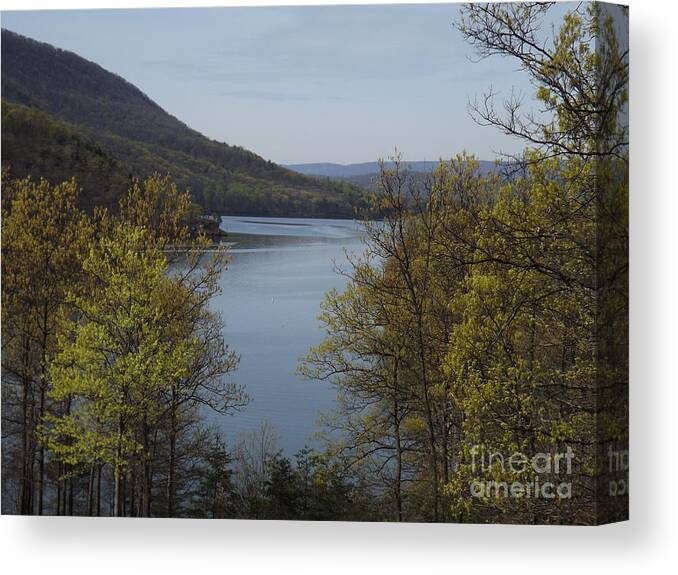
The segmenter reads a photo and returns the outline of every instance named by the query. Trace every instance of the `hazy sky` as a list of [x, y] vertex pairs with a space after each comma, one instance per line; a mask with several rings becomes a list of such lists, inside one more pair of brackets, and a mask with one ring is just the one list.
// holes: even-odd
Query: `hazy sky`
[[211, 138], [245, 147], [278, 163], [329, 162], [347, 163], [369, 161], [390, 155], [396, 146], [409, 160], [435, 160], [465, 150], [485, 159], [494, 159], [494, 150], [517, 151], [522, 145], [490, 128], [478, 127], [468, 116], [467, 101], [492, 87], [506, 94], [513, 86], [530, 99], [534, 91], [512, 61], [496, 57], [479, 63], [470, 61], [473, 51], [452, 26], [458, 11], [458, 5], [385, 5], [377, 6], [291, 7], [2, 12], [2, 26], [36, 39], [71, 50], [132, 82], [170, 113]]

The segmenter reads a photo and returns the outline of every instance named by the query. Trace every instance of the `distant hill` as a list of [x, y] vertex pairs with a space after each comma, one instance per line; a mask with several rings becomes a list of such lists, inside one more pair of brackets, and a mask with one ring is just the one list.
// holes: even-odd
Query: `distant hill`
[[[331, 177], [345, 177], [376, 174], [380, 171], [378, 162], [367, 162], [363, 163], [346, 164], [328, 163], [314, 163], [294, 164], [286, 165], [287, 168], [303, 174], [310, 175]], [[428, 161], [417, 161], [413, 162], [404, 162], [411, 171], [425, 172], [430, 171], [437, 166], [438, 162]], [[387, 168], [393, 167], [393, 162], [385, 162]]]
[[[347, 182], [365, 188], [373, 187], [380, 172], [379, 162], [366, 162], [351, 164], [323, 163], [290, 164], [285, 167], [300, 173], [309, 176], [325, 177], [331, 180]], [[410, 170], [418, 174], [426, 174], [434, 170], [439, 163], [438, 161], [406, 161], [402, 163]], [[486, 161], [480, 161], [480, 173], [488, 173], [496, 169], [494, 162]], [[385, 168], [393, 168], [393, 162], [385, 162]]]
[[[248, 215], [351, 217], [355, 207], [364, 203], [363, 191], [347, 183], [310, 177], [274, 164], [241, 147], [210, 140], [166, 112], [132, 84], [75, 54], [2, 29], [2, 100], [26, 108], [4, 107], [2, 113], [12, 119], [2, 130], [2, 164], [18, 174], [31, 171], [32, 176], [58, 180], [71, 171], [82, 183], [89, 202], [100, 201], [98, 196], [118, 193], [116, 183], [105, 193], [86, 182], [96, 156], [109, 165], [92, 178], [97, 182], [109, 169], [128, 180], [132, 176], [144, 177], [156, 171], [171, 174], [181, 187], [190, 189], [196, 201], [208, 211], [228, 214]], [[75, 161], [71, 154], [74, 149], [85, 155], [88, 161]], [[34, 114], [24, 108], [42, 113]]]

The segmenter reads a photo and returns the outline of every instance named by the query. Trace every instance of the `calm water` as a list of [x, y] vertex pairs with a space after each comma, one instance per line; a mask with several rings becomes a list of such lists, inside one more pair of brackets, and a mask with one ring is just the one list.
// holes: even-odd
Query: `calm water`
[[335, 271], [335, 265], [346, 267], [345, 249], [360, 252], [360, 236], [358, 223], [344, 220], [243, 217], [223, 217], [221, 228], [229, 233], [232, 261], [220, 280], [224, 292], [216, 299], [216, 305], [223, 314], [226, 323], [225, 337], [229, 347], [241, 356], [240, 363], [231, 380], [245, 385], [251, 401], [244, 410], [230, 417], [217, 419], [227, 439], [233, 441], [241, 431], [259, 428], [263, 420], [269, 419], [278, 433], [280, 446], [289, 455], [305, 445], [312, 445], [318, 412], [332, 410], [336, 392], [326, 383], [306, 380], [295, 374], [299, 359], [307, 354], [309, 347], [322, 341], [324, 333], [317, 318], [324, 294], [332, 288], [343, 289], [346, 279]]

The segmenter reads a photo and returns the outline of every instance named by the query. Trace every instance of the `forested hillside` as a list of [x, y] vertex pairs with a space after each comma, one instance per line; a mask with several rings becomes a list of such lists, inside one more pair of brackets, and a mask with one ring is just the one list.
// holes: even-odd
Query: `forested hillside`
[[[144, 178], [155, 172], [171, 174], [180, 187], [190, 189], [194, 199], [208, 211], [232, 214], [349, 217], [362, 199], [362, 193], [353, 186], [304, 176], [268, 161], [245, 149], [210, 140], [167, 113], [132, 84], [75, 54], [26, 38], [3, 28], [2, 33], [2, 96], [4, 100], [39, 110], [68, 125], [59, 129], [59, 133], [70, 132], [70, 139], [77, 137], [100, 149], [101, 153], [123, 166], [126, 174]], [[36, 133], [41, 147], [51, 156], [61, 144], [48, 140], [55, 132], [53, 119], [17, 113], [8, 131], [3, 128], [3, 164], [21, 172], [28, 162], [40, 171], [32, 170], [33, 177], [43, 176], [54, 181], [60, 181], [63, 164], [69, 165], [71, 160], [45, 162], [39, 157], [24, 157], [15, 145], [5, 146], [5, 138], [24, 143]], [[100, 193], [80, 178], [87, 198]], [[38, 151], [35, 146], [21, 151]]]
[[11, 166], [11, 177], [24, 178], [30, 175], [43, 176], [58, 182], [76, 177], [80, 185], [90, 193], [81, 198], [84, 206], [89, 209], [95, 206], [114, 207], [118, 198], [126, 191], [129, 184], [129, 175], [121, 163], [99, 145], [72, 127], [39, 110], [2, 101], [2, 144], [3, 166], [7, 157], [12, 159], [6, 163]]

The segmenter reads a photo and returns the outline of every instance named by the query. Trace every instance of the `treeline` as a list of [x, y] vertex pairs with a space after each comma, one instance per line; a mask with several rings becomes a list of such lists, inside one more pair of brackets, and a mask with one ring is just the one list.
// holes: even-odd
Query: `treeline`
[[179, 186], [190, 189], [193, 200], [208, 213], [239, 215], [348, 218], [354, 215], [355, 210], [365, 206], [364, 194], [358, 187], [345, 183], [304, 176], [290, 172], [289, 182], [279, 178], [274, 181], [260, 180], [250, 162], [245, 172], [222, 173], [205, 158], [178, 157], [171, 151], [158, 149], [151, 151], [144, 145], [120, 137], [96, 138], [74, 126], [38, 109], [2, 100], [2, 165], [16, 177], [31, 176], [57, 182], [75, 177], [80, 185], [79, 204], [89, 212], [98, 206], [115, 210], [134, 177], [146, 178], [155, 172], [170, 173]]
[[[126, 189], [116, 185], [118, 168], [122, 168], [127, 185], [132, 176], [143, 180], [155, 173], [171, 174], [180, 189], [190, 189], [195, 201], [207, 212], [235, 215], [352, 218], [356, 208], [365, 207], [364, 193], [360, 188], [344, 182], [330, 182], [306, 176], [281, 167], [241, 147], [210, 140], [166, 112], [131, 83], [74, 54], [2, 29], [2, 98], [15, 107], [3, 113], [3, 167], [8, 167], [18, 176], [43, 177], [54, 183], [75, 175], [83, 188], [83, 202], [95, 206], [103, 198], [114, 208]], [[12, 120], [5, 125], [6, 112]]]
[[389, 518], [373, 495], [370, 485], [338, 460], [334, 460], [326, 454], [307, 448], [300, 449], [292, 458], [284, 456], [278, 447], [276, 432], [265, 420], [259, 429], [242, 434], [231, 446], [218, 479], [219, 487], [215, 510], [209, 510], [201, 515], [210, 517], [290, 520], [377, 521]]
[[[86, 514], [99, 513], [110, 504], [113, 515], [151, 515], [158, 472], [165, 474], [167, 513], [173, 514], [181, 465], [179, 455], [189, 442], [201, 440], [201, 408], [227, 413], [247, 402], [243, 390], [224, 379], [236, 367], [238, 358], [224, 343], [221, 320], [207, 305], [218, 290], [217, 280], [226, 261], [222, 250], [205, 251], [210, 242], [203, 236], [192, 237], [189, 226], [192, 201], [167, 178], [155, 176], [142, 183], [134, 182], [115, 216], [98, 208], [91, 217], [77, 207], [78, 186], [74, 179], [54, 186], [44, 180], [3, 178], [2, 308], [3, 432], [3, 509], [28, 514], [83, 512], [82, 497], [87, 498]], [[173, 246], [189, 246], [181, 253], [166, 249]]]
[[[373, 202], [364, 255], [353, 259], [346, 291], [328, 294], [321, 315], [328, 338], [310, 353], [301, 368], [308, 377], [333, 381], [339, 393], [339, 409], [326, 418], [328, 453], [367, 467], [393, 520], [593, 524], [626, 517], [628, 500], [625, 483], [615, 483], [625, 473], [623, 459], [628, 439], [628, 157], [626, 111], [628, 63], [626, 51], [616, 45], [613, 19], [598, 4], [569, 12], [551, 50], [547, 52], [537, 31], [549, 5], [529, 4], [471, 4], [457, 27], [485, 55], [500, 53], [514, 57], [538, 85], [538, 98], [550, 114], [544, 124], [508, 104], [509, 118], [498, 115], [487, 101], [475, 110], [480, 118], [532, 143], [513, 173], [481, 175], [476, 159], [463, 155], [441, 165], [423, 185], [399, 165], [382, 173]], [[597, 34], [597, 51], [587, 40]]]

